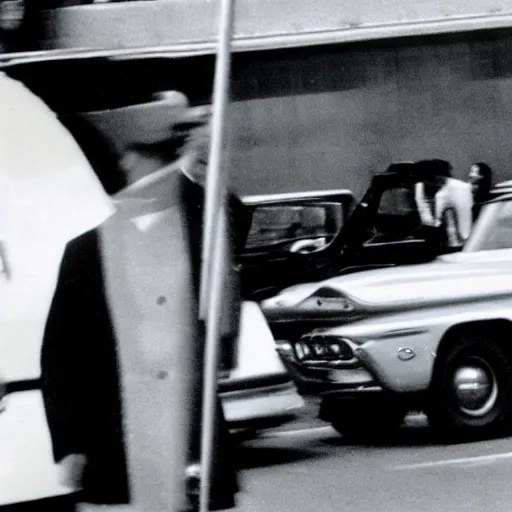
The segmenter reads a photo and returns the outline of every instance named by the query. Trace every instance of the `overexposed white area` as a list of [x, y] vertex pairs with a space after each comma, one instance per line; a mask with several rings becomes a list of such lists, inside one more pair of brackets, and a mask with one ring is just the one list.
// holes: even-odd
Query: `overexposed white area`
[[12, 393], [7, 399], [5, 410], [0, 416], [0, 506], [19, 502], [32, 500], [69, 493], [70, 489], [60, 484], [59, 479], [59, 467], [53, 463], [50, 441], [41, 394], [38, 390]]
[[280, 373], [285, 373], [285, 369], [277, 353], [274, 339], [266, 320], [259, 306], [256, 302], [242, 302], [240, 331], [239, 335], [238, 346], [237, 366], [230, 374], [231, 379], [245, 378]]
[[[78, 145], [48, 107], [20, 83], [0, 72], [0, 210], [0, 238], [9, 273], [0, 280], [0, 380], [9, 382], [38, 378], [40, 374], [40, 351], [45, 322], [52, 297], [65, 244], [71, 239], [95, 227], [114, 212], [112, 204]], [[52, 462], [49, 438], [40, 391], [13, 393], [7, 398], [5, 410], [0, 413], [0, 504], [29, 500], [64, 492], [57, 482], [57, 468]]]
[[[286, 375], [287, 372], [277, 353], [274, 339], [267, 322], [257, 302], [242, 302], [240, 331], [238, 343], [237, 366], [230, 374], [230, 379], [239, 379], [261, 377], [279, 374]], [[236, 422], [251, 419], [258, 419], [269, 418], [296, 411], [304, 406], [304, 402], [292, 385], [285, 388], [263, 393], [257, 390], [227, 393], [223, 395], [223, 405], [226, 419], [231, 422]]]

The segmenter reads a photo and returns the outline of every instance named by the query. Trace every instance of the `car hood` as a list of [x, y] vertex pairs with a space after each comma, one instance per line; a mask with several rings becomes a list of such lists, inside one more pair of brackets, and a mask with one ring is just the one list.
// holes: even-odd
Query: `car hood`
[[473, 253], [460, 253], [443, 256], [431, 263], [370, 270], [336, 277], [314, 283], [307, 283], [290, 287], [262, 303], [262, 309], [269, 318], [278, 317], [282, 314], [302, 311], [311, 313], [323, 311], [332, 314], [343, 312], [350, 314], [364, 310], [407, 308], [443, 302], [451, 302], [475, 300], [483, 296], [489, 297], [512, 294], [512, 250], [502, 250]]

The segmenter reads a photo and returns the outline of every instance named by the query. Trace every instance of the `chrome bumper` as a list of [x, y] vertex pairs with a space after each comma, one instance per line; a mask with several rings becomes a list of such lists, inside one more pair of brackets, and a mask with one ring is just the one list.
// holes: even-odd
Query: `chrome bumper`
[[306, 396], [326, 396], [332, 394], [341, 394], [346, 395], [366, 393], [383, 392], [382, 388], [369, 371], [360, 365], [350, 368], [337, 368], [332, 365], [324, 364], [309, 364], [305, 365], [297, 362], [294, 358], [293, 354], [280, 350], [279, 353], [283, 362], [294, 382], [299, 394]]

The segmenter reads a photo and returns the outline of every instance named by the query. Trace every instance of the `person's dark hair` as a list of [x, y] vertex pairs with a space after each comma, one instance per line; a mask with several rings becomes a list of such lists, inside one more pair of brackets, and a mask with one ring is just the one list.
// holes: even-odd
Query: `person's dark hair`
[[416, 162], [417, 173], [419, 180], [423, 182], [425, 194], [432, 202], [437, 192], [446, 184], [447, 179], [452, 176], [452, 166], [448, 161], [439, 159], [431, 159], [429, 160], [423, 160]]
[[419, 174], [422, 180], [429, 181], [439, 181], [439, 179], [443, 180], [452, 176], [452, 166], [448, 161], [439, 159], [431, 159], [429, 160], [422, 160], [418, 161], [415, 165], [417, 173]]
[[102, 133], [89, 122], [81, 117], [74, 115], [60, 118], [61, 123], [66, 127], [80, 147], [100, 181], [106, 192], [111, 195], [123, 189], [127, 184], [127, 180], [119, 165], [119, 156], [113, 147]]
[[448, 178], [452, 177], [452, 165], [448, 161], [440, 159], [434, 159], [430, 161], [432, 170], [435, 175], [441, 177]]

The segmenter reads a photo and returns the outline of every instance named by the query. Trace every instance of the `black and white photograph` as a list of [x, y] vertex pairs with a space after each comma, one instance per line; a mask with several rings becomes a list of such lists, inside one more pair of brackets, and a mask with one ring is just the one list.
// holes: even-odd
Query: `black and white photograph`
[[512, 505], [512, 337], [512, 0], [314, 0], [0, 0], [0, 512], [411, 512], [510, 512]]

